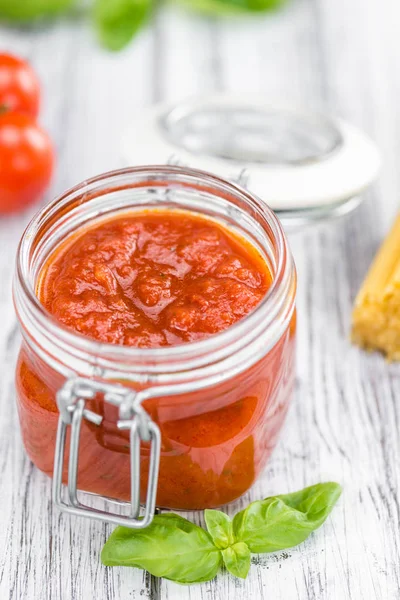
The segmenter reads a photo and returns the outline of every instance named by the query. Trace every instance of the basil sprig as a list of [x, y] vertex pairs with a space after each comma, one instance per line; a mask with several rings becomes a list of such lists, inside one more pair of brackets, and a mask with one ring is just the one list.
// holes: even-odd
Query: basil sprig
[[[23, 23], [33, 22], [56, 17], [61, 14], [84, 14], [88, 13], [94, 22], [95, 28], [102, 45], [108, 49], [117, 51], [125, 47], [150, 18], [152, 13], [156, 11], [166, 0], [94, 0], [85, 1], [79, 0], [0, 0], [0, 21]], [[284, 4], [287, 0], [172, 0], [184, 5], [188, 9], [214, 16], [229, 14], [257, 13], [272, 10]]]
[[207, 531], [177, 514], [169, 513], [156, 515], [149, 526], [140, 530], [117, 527], [106, 542], [101, 555], [102, 562], [107, 566], [129, 566], [144, 569], [153, 575], [186, 584], [208, 581], [214, 578], [222, 565], [236, 577], [246, 578], [250, 567], [251, 553], [263, 553], [286, 549], [301, 543], [315, 530], [323, 524], [341, 494], [341, 485], [327, 481], [290, 494], [275, 496], [253, 502], [245, 509], [236, 514], [232, 521], [224, 512], [216, 510], [205, 510]]

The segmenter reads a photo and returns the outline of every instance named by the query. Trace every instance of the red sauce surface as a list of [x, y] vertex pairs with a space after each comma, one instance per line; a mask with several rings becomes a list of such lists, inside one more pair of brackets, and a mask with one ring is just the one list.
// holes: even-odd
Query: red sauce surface
[[272, 280], [266, 264], [253, 246], [211, 220], [185, 212], [148, 211], [100, 223], [81, 233], [52, 256], [43, 272], [39, 288], [39, 297], [46, 308], [62, 323], [78, 332], [104, 342], [141, 347], [156, 347], [174, 345], [199, 340], [226, 329], [254, 309], [265, 294]]
[[[271, 278], [267, 265], [254, 247], [214, 221], [189, 213], [150, 211], [101, 222], [72, 236], [50, 257], [41, 274], [37, 292], [40, 300], [55, 317], [68, 327], [97, 340], [140, 347], [170, 346], [202, 339], [225, 329], [253, 310], [268, 290]], [[157, 500], [159, 506], [178, 509], [200, 509], [219, 506], [237, 498], [247, 491], [262, 470], [275, 444], [285, 416], [293, 387], [295, 314], [291, 324], [272, 348], [253, 366], [232, 378], [200, 391], [172, 397], [153, 398], [143, 406], [160, 427], [162, 439]], [[24, 444], [30, 457], [39, 468], [52, 475], [58, 417], [56, 394], [65, 379], [24, 342], [20, 353], [16, 376], [18, 407]], [[97, 398], [87, 406], [104, 417], [99, 427], [83, 420], [79, 456], [78, 488], [125, 500], [130, 498], [129, 434], [117, 428], [117, 409]], [[141, 444], [141, 484], [143, 501], [146, 492], [149, 455], [148, 444]], [[64, 482], [67, 474], [67, 458], [64, 465]]]

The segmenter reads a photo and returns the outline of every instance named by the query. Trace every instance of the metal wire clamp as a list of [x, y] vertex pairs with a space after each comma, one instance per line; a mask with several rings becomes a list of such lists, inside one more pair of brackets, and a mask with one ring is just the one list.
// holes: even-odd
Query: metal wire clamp
[[[140, 404], [145, 399], [140, 393], [116, 384], [103, 383], [83, 378], [68, 379], [58, 392], [56, 398], [60, 414], [57, 433], [55, 452], [52, 495], [54, 503], [63, 511], [78, 516], [82, 516], [113, 523], [136, 529], [144, 528], [151, 523], [155, 510], [160, 454], [160, 430]], [[119, 407], [119, 419], [116, 426], [122, 430], [129, 430], [130, 440], [130, 468], [131, 486], [130, 515], [126, 516], [90, 507], [80, 502], [77, 495], [77, 484], [80, 432], [83, 418], [99, 427], [104, 417], [85, 408], [86, 401], [95, 397], [99, 393], [103, 394], [104, 401]], [[140, 440], [150, 442], [150, 458], [147, 493], [143, 517], [139, 517], [140, 509]], [[64, 499], [62, 480], [66, 446], [67, 427], [71, 427], [67, 479], [67, 500]], [[146, 399], [150, 391], [146, 390]], [[127, 503], [117, 503], [123, 506]]]

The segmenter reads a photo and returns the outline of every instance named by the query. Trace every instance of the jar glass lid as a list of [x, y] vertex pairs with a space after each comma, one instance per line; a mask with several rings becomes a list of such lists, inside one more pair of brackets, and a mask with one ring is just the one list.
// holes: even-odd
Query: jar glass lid
[[285, 223], [300, 225], [312, 221], [344, 214], [354, 209], [361, 201], [360, 195], [376, 178], [380, 165], [380, 158], [377, 148], [365, 134], [341, 120], [305, 111], [271, 107], [259, 100], [220, 95], [192, 98], [176, 105], [159, 105], [142, 112], [126, 131], [123, 142], [123, 159], [128, 164], [166, 163], [202, 169], [239, 183], [266, 201]]

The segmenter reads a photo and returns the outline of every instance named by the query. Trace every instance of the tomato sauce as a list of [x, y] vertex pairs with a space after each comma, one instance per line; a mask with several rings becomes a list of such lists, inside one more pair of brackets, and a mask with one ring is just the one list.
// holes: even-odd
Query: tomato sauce
[[[98, 341], [134, 347], [153, 348], [167, 347], [202, 340], [226, 329], [255, 309], [270, 288], [272, 277], [265, 260], [249, 242], [218, 222], [191, 212], [151, 210], [127, 213], [80, 230], [66, 240], [50, 257], [42, 270], [37, 289], [38, 298], [50, 313], [66, 327]], [[193, 509], [219, 506], [242, 495], [258, 476], [274, 446], [286, 412], [293, 385], [295, 315], [290, 325], [272, 349], [253, 366], [231, 379], [200, 391], [146, 401], [145, 408], [161, 429], [162, 443], [157, 505], [170, 508]], [[29, 455], [39, 468], [51, 475], [58, 417], [55, 396], [64, 379], [28, 347], [21, 349], [17, 371], [18, 405], [24, 442]], [[117, 409], [98, 398], [88, 404], [104, 417], [100, 428], [84, 420], [81, 433], [78, 485], [80, 489], [126, 500], [130, 494], [129, 434], [116, 429]], [[146, 490], [149, 447], [142, 443], [142, 496]]]
[[174, 345], [201, 340], [226, 329], [254, 309], [263, 297], [271, 283], [270, 272], [264, 260], [251, 245], [214, 221], [182, 211], [149, 211], [104, 222], [78, 234], [77, 239], [70, 241], [52, 257], [43, 271], [38, 293], [41, 302], [60, 322], [78, 332], [103, 342], [150, 348]]

